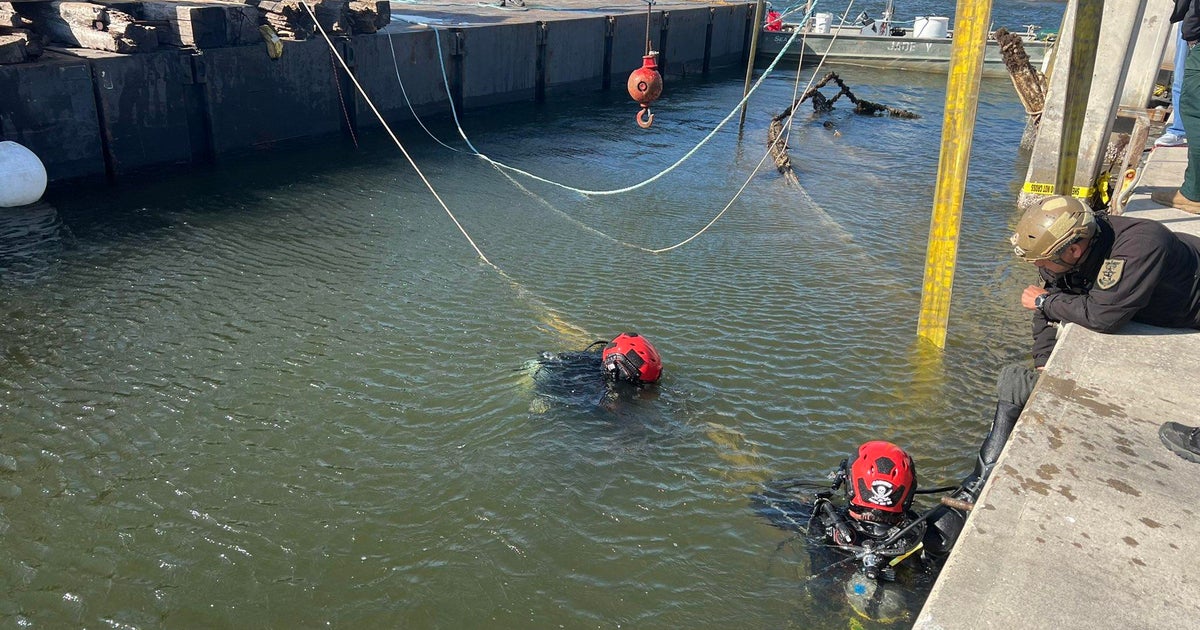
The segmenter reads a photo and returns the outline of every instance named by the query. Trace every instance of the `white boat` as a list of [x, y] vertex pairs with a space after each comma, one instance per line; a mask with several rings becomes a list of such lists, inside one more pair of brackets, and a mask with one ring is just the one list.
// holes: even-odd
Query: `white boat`
[[[806, 24], [796, 24], [775, 20], [773, 25], [770, 15], [759, 36], [757, 63], [767, 63], [775, 58], [797, 30], [801, 31], [785, 54], [784, 59], [794, 61], [799, 60], [802, 65], [815, 65], [824, 55], [830, 63], [878, 68], [938, 72], [948, 72], [953, 33], [945, 16], [923, 16], [915, 18], [911, 28], [893, 25], [893, 3], [889, 0], [880, 20], [874, 20], [864, 12], [851, 24], [835, 25], [831, 13], [818, 13]], [[1053, 45], [1053, 39], [1039, 38], [1036, 25], [1025, 25], [1025, 31], [1018, 34], [1031, 63], [1043, 71]], [[990, 35], [985, 50], [983, 71], [985, 76], [1008, 76], [999, 43]]]

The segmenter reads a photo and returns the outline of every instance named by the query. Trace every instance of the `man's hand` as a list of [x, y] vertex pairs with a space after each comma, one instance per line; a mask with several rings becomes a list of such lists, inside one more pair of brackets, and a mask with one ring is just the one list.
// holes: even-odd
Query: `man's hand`
[[1048, 293], [1044, 288], [1034, 285], [1029, 285], [1024, 290], [1021, 297], [1021, 303], [1023, 307], [1031, 310], [1035, 310], [1034, 300], [1039, 296]]

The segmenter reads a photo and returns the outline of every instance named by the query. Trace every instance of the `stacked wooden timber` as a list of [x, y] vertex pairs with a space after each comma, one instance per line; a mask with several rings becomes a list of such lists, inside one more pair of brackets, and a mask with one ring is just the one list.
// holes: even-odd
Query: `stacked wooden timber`
[[353, 32], [357, 34], [367, 34], [374, 33], [390, 24], [390, 1], [349, 1], [347, 5], [348, 18]]
[[327, 34], [338, 36], [375, 33], [390, 22], [390, 2], [383, 0], [182, 0], [97, 0], [87, 1], [52, 0], [32, 2], [0, 2], [0, 63], [19, 63], [40, 56], [42, 46], [48, 43], [125, 53], [143, 52], [157, 49], [160, 44], [179, 47], [212, 48], [260, 43], [263, 35], [258, 28], [269, 24], [281, 38], [299, 40], [312, 38], [318, 30], [313, 15]]
[[256, 43], [260, 41], [260, 35], [257, 29], [260, 22], [258, 11], [253, 7], [239, 1], [206, 0], [194, 1], [159, 1], [131, 2], [127, 0], [92, 0], [93, 2], [125, 12], [136, 17], [140, 23], [154, 26], [158, 30], [160, 43], [180, 47], [213, 48]]
[[41, 55], [43, 48], [42, 37], [32, 31], [32, 22], [16, 13], [11, 4], [0, 2], [0, 64], [10, 64], [21, 63], [35, 59]]
[[300, 0], [269, 1], [265, 0], [247, 0], [247, 4], [256, 6], [264, 22], [272, 28], [283, 39], [305, 40], [312, 36], [315, 31], [315, 26], [307, 11]]
[[22, 2], [13, 4], [19, 14], [32, 22], [35, 31], [48, 37], [50, 41], [78, 47], [124, 53], [144, 52], [158, 49], [158, 37], [156, 29], [152, 26], [138, 23], [135, 17], [125, 12], [94, 3], [52, 0], [48, 2]]
[[313, 14], [323, 30], [330, 35], [370, 34], [390, 23], [390, 1], [306, 0], [244, 0], [248, 4], [258, 7], [266, 24], [270, 25], [281, 38], [299, 40], [308, 39], [316, 34], [317, 28], [313, 21]]

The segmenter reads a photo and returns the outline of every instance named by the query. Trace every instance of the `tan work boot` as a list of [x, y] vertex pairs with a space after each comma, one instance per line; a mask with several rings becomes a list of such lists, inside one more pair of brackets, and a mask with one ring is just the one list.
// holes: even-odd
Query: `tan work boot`
[[1193, 214], [1200, 214], [1200, 201], [1194, 201], [1186, 197], [1177, 189], [1174, 190], [1158, 191], [1151, 193], [1151, 198], [1154, 202], [1167, 207], [1172, 207]]

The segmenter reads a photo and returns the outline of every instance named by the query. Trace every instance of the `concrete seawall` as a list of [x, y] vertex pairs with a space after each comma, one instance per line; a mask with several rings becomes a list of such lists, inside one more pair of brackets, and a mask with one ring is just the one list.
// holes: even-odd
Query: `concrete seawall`
[[[116, 178], [151, 167], [211, 161], [221, 155], [263, 148], [281, 142], [379, 126], [377, 119], [333, 57], [323, 38], [286, 42], [280, 59], [270, 59], [263, 44], [202, 50], [174, 49], [131, 55], [90, 50], [53, 48], [34, 63], [0, 66], [0, 138], [24, 144], [43, 160], [51, 182], [101, 175]], [[595, 2], [565, 0], [556, 11], [504, 11], [476, 4], [444, 3], [439, 11], [403, 6], [406, 14], [380, 33], [335, 39], [336, 47], [383, 116], [390, 122], [411, 119], [409, 101], [418, 114], [447, 112], [451, 98], [461, 113], [489, 105], [538, 101], [568, 93], [623, 88], [628, 74], [641, 65], [647, 27], [645, 11], [587, 8]], [[745, 62], [754, 4], [708, 6], [659, 1], [650, 17], [651, 40], [660, 52], [660, 71], [667, 76], [689, 75]]]

